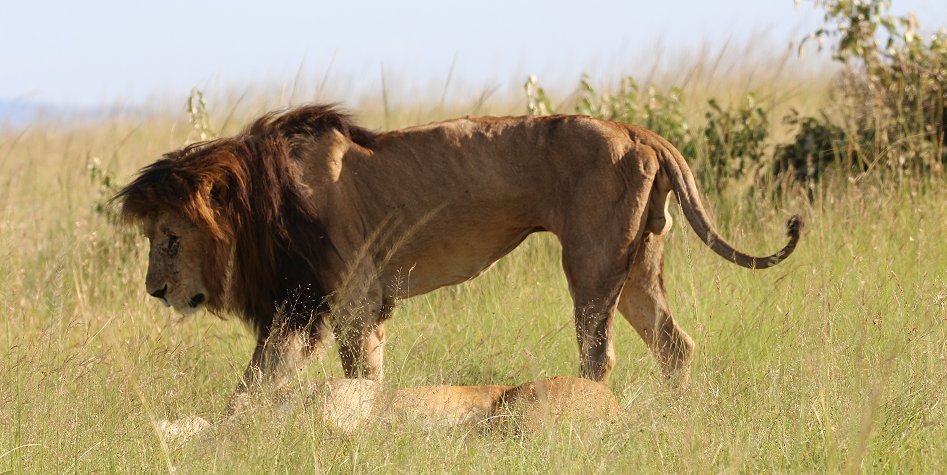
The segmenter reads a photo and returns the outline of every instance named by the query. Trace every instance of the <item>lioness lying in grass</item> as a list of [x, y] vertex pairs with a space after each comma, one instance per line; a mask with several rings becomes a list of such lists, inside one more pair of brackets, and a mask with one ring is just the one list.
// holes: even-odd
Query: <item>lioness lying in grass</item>
[[[606, 385], [583, 378], [567, 377], [556, 377], [513, 386], [488, 385], [476, 386], [435, 385], [388, 390], [382, 388], [381, 383], [368, 379], [335, 379], [313, 383], [304, 390], [306, 405], [314, 408], [318, 418], [329, 427], [347, 433], [354, 433], [367, 424], [381, 424], [408, 423], [427, 428], [445, 428], [467, 425], [481, 428], [531, 432], [540, 429], [546, 424], [564, 420], [583, 423], [594, 423], [616, 419], [620, 413], [620, 408], [614, 395]], [[210, 426], [204, 419], [195, 416], [172, 421], [159, 421], [158, 428], [168, 442], [182, 442]], [[282, 406], [290, 402], [284, 394]]]
[[479, 386], [458, 386], [444, 385], [413, 387], [394, 390], [380, 390], [379, 383], [366, 379], [339, 379], [316, 383], [311, 386], [309, 400], [321, 408], [321, 418], [329, 425], [347, 432], [354, 431], [367, 422], [408, 422], [431, 428], [482, 424], [485, 428], [509, 427], [535, 430], [544, 424], [564, 418], [572, 420], [589, 421], [614, 419], [620, 412], [616, 398], [607, 386], [584, 378], [556, 377], [514, 386], [485, 385]]

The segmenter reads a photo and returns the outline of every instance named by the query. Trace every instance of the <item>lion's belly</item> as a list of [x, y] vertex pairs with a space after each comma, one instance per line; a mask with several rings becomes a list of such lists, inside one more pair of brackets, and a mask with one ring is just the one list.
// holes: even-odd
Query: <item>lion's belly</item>
[[495, 262], [517, 247], [528, 235], [537, 229], [525, 229], [501, 230], [495, 229], [491, 232], [465, 236], [420, 236], [404, 247], [404, 251], [395, 253], [385, 268], [383, 274], [386, 286], [397, 298], [405, 298], [426, 293], [445, 286], [458, 284], [479, 276], [495, 264]]

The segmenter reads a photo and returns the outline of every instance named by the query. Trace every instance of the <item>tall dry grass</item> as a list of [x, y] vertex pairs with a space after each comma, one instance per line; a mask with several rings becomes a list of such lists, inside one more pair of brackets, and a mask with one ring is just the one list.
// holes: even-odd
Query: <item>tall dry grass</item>
[[[941, 472], [947, 465], [945, 380], [947, 360], [947, 196], [941, 182], [904, 180], [895, 184], [832, 178], [813, 192], [789, 186], [752, 195], [722, 191], [706, 197], [724, 235], [748, 251], [762, 253], [782, 244], [782, 224], [789, 213], [801, 211], [808, 225], [796, 254], [775, 269], [752, 272], [734, 267], [712, 255], [688, 229], [678, 211], [668, 244], [666, 282], [675, 316], [698, 344], [689, 387], [677, 390], [664, 385], [653, 357], [626, 323], [615, 321], [618, 365], [610, 383], [627, 414], [602, 433], [565, 425], [533, 436], [502, 437], [466, 430], [431, 431], [411, 426], [370, 428], [349, 438], [319, 425], [308, 407], [284, 412], [261, 409], [236, 422], [223, 418], [224, 406], [251, 353], [253, 341], [240, 321], [201, 315], [181, 324], [143, 291], [147, 246], [135, 233], [118, 227], [96, 206], [140, 166], [197, 137], [184, 113], [144, 115], [85, 124], [38, 124], [0, 136], [0, 292], [4, 314], [0, 329], [0, 472], [302, 472], [760, 472]], [[542, 376], [577, 373], [577, 355], [570, 302], [560, 267], [558, 245], [550, 236], [536, 235], [482, 278], [404, 302], [388, 325], [387, 384], [514, 384]], [[486, 107], [469, 104], [426, 104], [407, 110], [354, 109], [366, 125], [398, 127], [468, 112], [525, 108], [525, 104]], [[216, 133], [229, 134], [271, 103], [212, 99], [207, 126]], [[199, 414], [216, 424], [209, 432], [181, 447], [163, 439], [155, 421]], [[304, 374], [309, 379], [342, 375], [337, 356], [331, 354]], [[787, 104], [805, 104], [822, 93], [810, 91]]]

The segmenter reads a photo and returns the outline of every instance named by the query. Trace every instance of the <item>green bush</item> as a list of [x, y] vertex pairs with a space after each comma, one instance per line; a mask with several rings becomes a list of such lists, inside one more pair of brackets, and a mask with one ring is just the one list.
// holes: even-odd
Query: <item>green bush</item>
[[746, 98], [744, 105], [725, 109], [721, 107], [716, 99], [709, 99], [708, 104], [710, 109], [705, 116], [707, 120], [703, 134], [705, 142], [707, 160], [713, 183], [719, 187], [727, 180], [741, 177], [758, 169], [765, 159], [766, 142], [769, 136], [769, 123], [768, 112], [756, 100], [751, 93]]
[[[818, 0], [815, 4], [824, 10], [825, 27], [811, 34], [807, 39], [838, 39], [833, 50], [833, 58], [844, 64], [845, 70], [839, 82], [837, 94], [841, 99], [834, 108], [815, 117], [800, 121], [800, 125], [809, 125], [810, 129], [800, 129], [795, 142], [803, 141], [817, 121], [825, 129], [844, 128], [846, 136], [844, 154], [834, 153], [834, 157], [849, 156], [846, 165], [854, 165], [859, 172], [876, 171], [883, 177], [901, 177], [906, 173], [920, 174], [941, 173], [947, 160], [945, 145], [945, 124], [947, 116], [947, 34], [942, 30], [925, 41], [918, 32], [921, 26], [913, 15], [891, 16], [889, 0]], [[843, 118], [837, 125], [828, 119], [829, 115]], [[786, 157], [785, 160], [800, 160], [804, 157]]]
[[775, 153], [774, 166], [774, 171], [776, 175], [789, 174], [797, 181], [806, 184], [811, 187], [820, 179], [824, 170], [833, 163], [841, 163], [840, 150], [843, 150], [846, 142], [846, 134], [842, 128], [832, 124], [824, 114], [817, 118], [801, 116], [798, 111], [794, 110], [784, 118], [784, 122], [799, 129], [791, 143], [778, 146]]

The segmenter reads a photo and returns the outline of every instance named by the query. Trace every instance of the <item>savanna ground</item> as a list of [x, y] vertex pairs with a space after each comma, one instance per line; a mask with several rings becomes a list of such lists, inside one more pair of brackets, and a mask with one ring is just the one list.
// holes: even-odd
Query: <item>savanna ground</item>
[[[721, 233], [742, 249], [767, 255], [784, 243], [784, 219], [798, 211], [807, 222], [798, 250], [785, 263], [766, 271], [747, 271], [721, 260], [700, 243], [674, 205], [675, 224], [667, 245], [666, 282], [675, 316], [698, 344], [687, 388], [666, 386], [650, 353], [628, 324], [616, 315], [615, 332], [618, 365], [609, 382], [627, 415], [602, 432], [566, 425], [539, 434], [503, 437], [467, 429], [429, 431], [416, 427], [372, 428], [348, 437], [321, 426], [305, 407], [284, 414], [262, 409], [234, 423], [224, 420], [225, 405], [252, 351], [253, 341], [243, 324], [202, 313], [182, 323], [143, 291], [147, 252], [145, 239], [114, 224], [100, 203], [138, 168], [196, 137], [186, 115], [155, 114], [77, 124], [42, 122], [0, 134], [0, 356], [0, 473], [67, 472], [454, 472], [937, 472], [947, 470], [947, 295], [947, 195], [942, 174], [902, 180], [829, 176], [813, 189], [769, 183], [764, 193], [747, 193], [745, 184], [704, 193]], [[549, 235], [535, 235], [480, 279], [403, 302], [388, 325], [385, 366], [387, 385], [466, 384], [516, 384], [544, 376], [577, 374], [578, 364], [570, 301], [560, 266], [558, 244]], [[366, 126], [393, 128], [470, 112], [522, 112], [522, 103], [485, 105], [472, 97], [471, 106], [353, 109]], [[775, 108], [814, 108], [828, 101], [825, 80], [768, 82]], [[198, 414], [217, 424], [210, 432], [184, 445], [168, 444], [155, 422]], [[308, 379], [341, 376], [338, 357], [331, 353], [303, 375]], [[253, 113], [230, 115], [226, 103], [209, 116], [227, 134]], [[734, 97], [750, 84], [728, 80], [717, 92]]]

